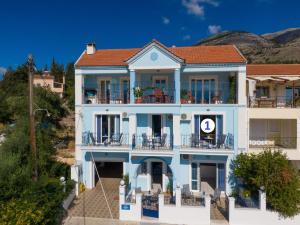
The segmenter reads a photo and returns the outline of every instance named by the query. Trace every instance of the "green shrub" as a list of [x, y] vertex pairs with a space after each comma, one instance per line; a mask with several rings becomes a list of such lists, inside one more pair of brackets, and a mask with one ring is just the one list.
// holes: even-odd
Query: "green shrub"
[[266, 150], [261, 153], [256, 155], [252, 154], [240, 154], [233, 162], [233, 174], [238, 180], [239, 185], [252, 192], [256, 191], [263, 187], [266, 190], [267, 204], [271, 209], [276, 211], [284, 217], [290, 217], [294, 216], [300, 212], [300, 185], [298, 172], [287, 158], [286, 155], [279, 151]]

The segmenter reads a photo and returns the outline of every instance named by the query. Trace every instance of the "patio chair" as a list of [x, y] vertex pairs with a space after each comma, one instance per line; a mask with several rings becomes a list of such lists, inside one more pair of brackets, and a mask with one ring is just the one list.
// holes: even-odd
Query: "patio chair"
[[89, 136], [92, 142], [92, 145], [96, 145], [96, 141], [92, 133], [90, 131]]
[[110, 142], [110, 144], [115, 145], [121, 145], [122, 143], [123, 133], [119, 134], [116, 134], [112, 135]]
[[192, 134], [191, 137], [191, 147], [199, 147], [200, 146], [200, 142], [199, 135]]
[[182, 198], [185, 199], [189, 199], [193, 197], [192, 192], [191, 192], [189, 184], [184, 184], [182, 188]]
[[160, 139], [159, 137], [156, 141], [155, 139], [154, 146], [160, 148], [161, 148], [166, 146], [166, 142], [167, 134], [164, 133]]
[[221, 192], [217, 187], [214, 191], [214, 193], [211, 197], [211, 204], [215, 205], [213, 206], [216, 207], [218, 202], [220, 202], [220, 198]]
[[150, 148], [151, 144], [151, 142], [148, 138], [146, 134], [147, 133], [143, 133], [142, 136], [142, 147], [145, 148]]
[[223, 134], [221, 135], [220, 136], [217, 140], [215, 145], [212, 146], [212, 148], [221, 148], [221, 147], [225, 148], [225, 142], [227, 135]]

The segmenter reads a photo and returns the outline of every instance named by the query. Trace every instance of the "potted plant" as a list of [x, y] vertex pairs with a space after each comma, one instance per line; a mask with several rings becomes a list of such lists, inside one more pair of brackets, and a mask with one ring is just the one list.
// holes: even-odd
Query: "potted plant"
[[188, 102], [189, 96], [188, 95], [188, 91], [184, 89], [182, 90], [181, 91], [181, 103], [183, 104], [187, 104]]
[[140, 87], [137, 87], [133, 88], [135, 98], [135, 102], [138, 103], [142, 103], [142, 99], [143, 93], [144, 90]]

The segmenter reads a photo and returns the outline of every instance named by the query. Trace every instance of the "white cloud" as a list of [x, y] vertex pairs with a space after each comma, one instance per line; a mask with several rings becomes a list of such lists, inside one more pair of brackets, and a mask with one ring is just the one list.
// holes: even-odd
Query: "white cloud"
[[168, 25], [170, 23], [170, 19], [166, 17], [162, 17], [162, 20], [163, 24]]
[[216, 34], [220, 32], [222, 28], [221, 27], [220, 25], [209, 25], [208, 28], [209, 33], [212, 34]]
[[184, 35], [183, 38], [184, 41], [190, 40], [191, 39], [191, 35], [187, 34], [189, 35]]
[[2, 67], [0, 67], [0, 74], [5, 74], [7, 70], [6, 68]]
[[182, 4], [186, 9], [188, 14], [195, 15], [195, 16], [204, 17], [205, 13], [204, 7], [203, 4], [206, 4], [211, 5], [215, 7], [217, 7], [219, 6], [219, 2], [215, 0], [182, 0]]

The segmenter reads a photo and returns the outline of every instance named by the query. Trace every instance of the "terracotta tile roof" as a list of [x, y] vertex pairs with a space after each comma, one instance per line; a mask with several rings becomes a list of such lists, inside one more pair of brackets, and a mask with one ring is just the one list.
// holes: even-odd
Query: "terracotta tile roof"
[[247, 76], [251, 76], [272, 75], [300, 75], [300, 64], [248, 64], [247, 67]]
[[[175, 55], [176, 56], [184, 60], [186, 64], [198, 64], [239, 63], [245, 63], [246, 61], [244, 57], [240, 53], [234, 45], [203, 46], [183, 47], [174, 47], [168, 48], [163, 45], [155, 40], [150, 43], [155, 42], [159, 45]], [[141, 48], [134, 48], [132, 49], [116, 49], [98, 50], [92, 55], [87, 55], [85, 52], [78, 61], [76, 66], [127, 66], [126, 60], [132, 57], [144, 48]], [[148, 44], [144, 47], [148, 46]]]

